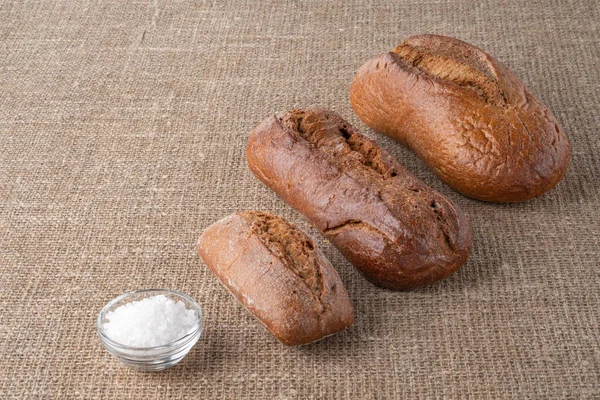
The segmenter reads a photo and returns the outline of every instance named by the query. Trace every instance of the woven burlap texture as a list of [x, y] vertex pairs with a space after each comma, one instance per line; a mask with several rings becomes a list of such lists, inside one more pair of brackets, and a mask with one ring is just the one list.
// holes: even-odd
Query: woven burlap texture
[[[600, 202], [599, 3], [592, 1], [419, 1], [151, 1], [0, 1], [0, 398], [160, 399], [209, 398], [245, 399], [542, 398], [600, 398], [600, 219], [597, 206]], [[435, 177], [410, 151], [365, 127], [351, 109], [348, 97], [352, 75], [368, 59], [418, 32], [455, 36], [485, 49], [513, 69], [554, 112], [572, 143], [572, 160], [566, 177], [553, 191], [531, 202], [503, 205], [478, 202], [455, 193]], [[422, 180], [457, 203], [470, 218], [475, 245], [469, 262], [448, 280], [413, 292], [391, 292], [372, 286], [297, 213], [250, 174], [244, 154], [247, 135], [254, 126], [272, 113], [307, 105], [332, 108], [387, 149]], [[266, 210], [279, 214], [312, 234], [339, 272], [355, 306], [356, 322], [349, 330], [301, 349], [282, 346], [221, 287], [195, 253], [196, 238], [210, 223], [233, 212], [248, 209]], [[206, 330], [196, 347], [180, 364], [162, 373], [144, 374], [124, 368], [99, 345], [94, 319], [104, 304], [126, 291], [152, 287], [176, 289], [191, 295], [204, 307]]]

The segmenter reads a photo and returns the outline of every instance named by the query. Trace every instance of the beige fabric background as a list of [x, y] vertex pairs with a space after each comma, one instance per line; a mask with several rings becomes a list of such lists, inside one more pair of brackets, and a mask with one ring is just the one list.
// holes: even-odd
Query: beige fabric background
[[[600, 8], [598, 1], [288, 1], [8, 1], [0, 1], [0, 398], [133, 398], [380, 399], [403, 398], [600, 398], [600, 182], [599, 98]], [[367, 129], [351, 111], [347, 92], [354, 73], [364, 61], [416, 33], [447, 33], [484, 48], [515, 70], [555, 113], [572, 142], [572, 161], [566, 177], [555, 190], [534, 201], [513, 205], [487, 204], [462, 197], [437, 180], [417, 158], [397, 144]], [[300, 106], [328, 106], [377, 139], [416, 175], [460, 205], [469, 216], [474, 233], [474, 250], [468, 263], [456, 275], [434, 286], [404, 294], [382, 290], [368, 283], [296, 213], [251, 175], [245, 164], [244, 147], [250, 129], [271, 113]], [[277, 342], [218, 285], [195, 254], [194, 244], [201, 231], [213, 221], [235, 211], [255, 208], [276, 212], [311, 232], [339, 271], [353, 301], [357, 317], [355, 325], [343, 333], [303, 348], [286, 348]], [[143, 374], [122, 367], [98, 345], [94, 323], [102, 305], [123, 292], [149, 287], [172, 288], [192, 295], [205, 309], [206, 332], [184, 362], [163, 373]]]

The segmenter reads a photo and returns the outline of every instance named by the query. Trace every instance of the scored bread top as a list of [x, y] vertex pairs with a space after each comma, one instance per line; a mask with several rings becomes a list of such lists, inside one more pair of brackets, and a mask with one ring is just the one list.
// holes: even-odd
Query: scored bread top
[[282, 264], [295, 274], [307, 286], [318, 301], [322, 303], [323, 288], [322, 275], [316, 263], [314, 246], [311, 239], [303, 232], [283, 219], [265, 212], [252, 210], [238, 214], [251, 224], [252, 231], [273, 255], [281, 260]]
[[468, 48], [452, 41], [426, 46], [416, 37], [402, 43], [390, 52], [396, 63], [416, 73], [421, 74], [444, 81], [450, 82], [457, 85], [474, 89], [485, 102], [505, 107], [507, 102], [506, 94], [500, 86], [496, 68], [487, 54], [474, 47]]
[[280, 119], [282, 125], [295, 132], [321, 152], [330, 156], [330, 161], [339, 167], [355, 169], [368, 172], [370, 178], [381, 180], [395, 176], [399, 173], [390, 156], [384, 153], [370, 141], [361, 135], [357, 135], [351, 127], [337, 115], [325, 111], [318, 113], [307, 110], [297, 109], [283, 115]]

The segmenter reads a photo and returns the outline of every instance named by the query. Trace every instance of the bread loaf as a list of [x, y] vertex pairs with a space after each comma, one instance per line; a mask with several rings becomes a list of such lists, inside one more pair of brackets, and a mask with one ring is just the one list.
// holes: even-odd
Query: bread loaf
[[350, 97], [353, 108], [362, 121], [373, 129], [389, 136], [412, 150], [444, 181], [458, 192], [479, 200], [499, 202], [514, 202], [527, 200], [540, 195], [554, 187], [565, 174], [570, 156], [569, 142], [556, 119], [544, 104], [531, 93], [514, 73], [501, 63], [478, 48], [453, 38], [431, 35], [421, 35], [410, 38], [390, 52], [378, 56], [365, 63], [359, 70], [351, 84]]
[[256, 176], [302, 214], [340, 250], [342, 254], [372, 282], [380, 286], [398, 290], [409, 289], [429, 284], [450, 275], [466, 261], [471, 249], [471, 234], [466, 218], [456, 206], [413, 176], [386, 151], [360, 133], [338, 115], [330, 111], [317, 109], [299, 109], [277, 116], [269, 117], [253, 130], [249, 138], [246, 151], [249, 167]]
[[354, 317], [352, 305], [339, 276], [330, 263], [317, 248], [310, 237], [278, 216], [258, 211], [247, 211], [229, 216], [213, 224], [202, 233], [197, 248], [200, 255], [210, 270], [222, 283], [278, 340], [287, 345], [300, 345], [312, 342], [339, 331], [352, 324]]

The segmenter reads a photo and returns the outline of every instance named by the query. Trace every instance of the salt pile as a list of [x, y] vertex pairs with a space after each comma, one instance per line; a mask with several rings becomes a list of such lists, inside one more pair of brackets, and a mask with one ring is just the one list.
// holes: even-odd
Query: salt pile
[[184, 336], [192, 330], [198, 323], [198, 318], [194, 310], [188, 310], [182, 301], [175, 301], [163, 295], [156, 295], [118, 307], [113, 311], [107, 313], [106, 318], [109, 322], [103, 325], [104, 330], [108, 337], [117, 343], [133, 347], [151, 347], [165, 345]]

